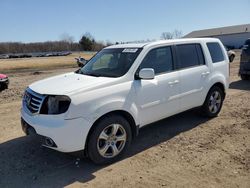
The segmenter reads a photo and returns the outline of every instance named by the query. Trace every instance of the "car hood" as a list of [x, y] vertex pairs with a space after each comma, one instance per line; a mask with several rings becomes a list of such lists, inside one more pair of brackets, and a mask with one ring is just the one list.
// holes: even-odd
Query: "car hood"
[[86, 91], [91, 90], [98, 87], [98, 88], [103, 87], [106, 85], [109, 85], [115, 81], [115, 78], [102, 77], [98, 77], [90, 76], [79, 74], [72, 72], [74, 73], [69, 73], [57, 76], [52, 77], [39, 81], [35, 82], [28, 87], [39, 94], [60, 95], [70, 95], [70, 93], [74, 93], [78, 91]]

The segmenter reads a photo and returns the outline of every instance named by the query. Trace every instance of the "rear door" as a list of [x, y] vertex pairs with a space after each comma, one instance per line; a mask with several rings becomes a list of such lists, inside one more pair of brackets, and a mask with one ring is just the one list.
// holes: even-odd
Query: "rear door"
[[202, 105], [204, 98], [204, 94], [205, 90], [204, 86], [208, 83], [208, 77], [210, 73], [210, 68], [206, 65], [202, 47], [198, 42], [193, 44], [182, 44], [176, 45], [176, 51], [178, 62], [178, 67], [180, 79], [180, 107], [182, 111], [198, 106]]

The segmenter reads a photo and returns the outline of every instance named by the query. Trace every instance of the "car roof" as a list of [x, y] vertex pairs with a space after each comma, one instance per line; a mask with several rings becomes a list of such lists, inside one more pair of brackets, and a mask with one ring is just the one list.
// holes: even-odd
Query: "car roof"
[[184, 38], [182, 39], [178, 39], [160, 40], [151, 42], [141, 43], [130, 43], [122, 44], [112, 45], [105, 48], [106, 49], [123, 48], [138, 48], [149, 47], [156, 46], [162, 44], [167, 44], [180, 43], [184, 42], [183, 43], [202, 42], [218, 42], [219, 40], [215, 38]]

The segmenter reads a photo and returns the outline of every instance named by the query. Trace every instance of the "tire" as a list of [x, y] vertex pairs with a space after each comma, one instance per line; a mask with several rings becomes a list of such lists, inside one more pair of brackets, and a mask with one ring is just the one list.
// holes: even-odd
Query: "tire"
[[0, 84], [0, 91], [2, 91], [6, 89], [8, 89], [8, 85], [4, 83]]
[[203, 116], [204, 114], [207, 117], [211, 117], [209, 118], [216, 117], [218, 115], [222, 107], [224, 99], [224, 93], [221, 88], [217, 86], [213, 86], [209, 91], [206, 98], [204, 103], [202, 107]]
[[249, 77], [249, 75], [242, 74], [240, 75], [242, 80], [249, 80], [250, 75]]
[[87, 145], [87, 154], [91, 161], [92, 161], [96, 164], [107, 164], [112, 163], [120, 159], [126, 151], [131, 143], [132, 139], [132, 134], [130, 125], [126, 119], [121, 116], [117, 115], [107, 115], [96, 124], [93, 130], [90, 134]]
[[4, 84], [4, 89], [8, 89], [8, 84]]

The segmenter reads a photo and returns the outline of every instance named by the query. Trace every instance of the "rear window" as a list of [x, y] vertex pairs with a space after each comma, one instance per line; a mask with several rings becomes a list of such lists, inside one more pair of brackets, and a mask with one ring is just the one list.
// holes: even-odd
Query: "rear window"
[[205, 64], [203, 52], [201, 48], [200, 44], [181, 44], [183, 45], [178, 45], [176, 46], [177, 50], [178, 57], [179, 61], [179, 68], [181, 69], [196, 66]]
[[214, 42], [210, 42], [206, 44], [208, 45], [207, 46], [209, 50], [213, 63], [215, 63], [219, 62], [224, 61], [224, 56], [220, 45], [218, 44], [220, 43]]

